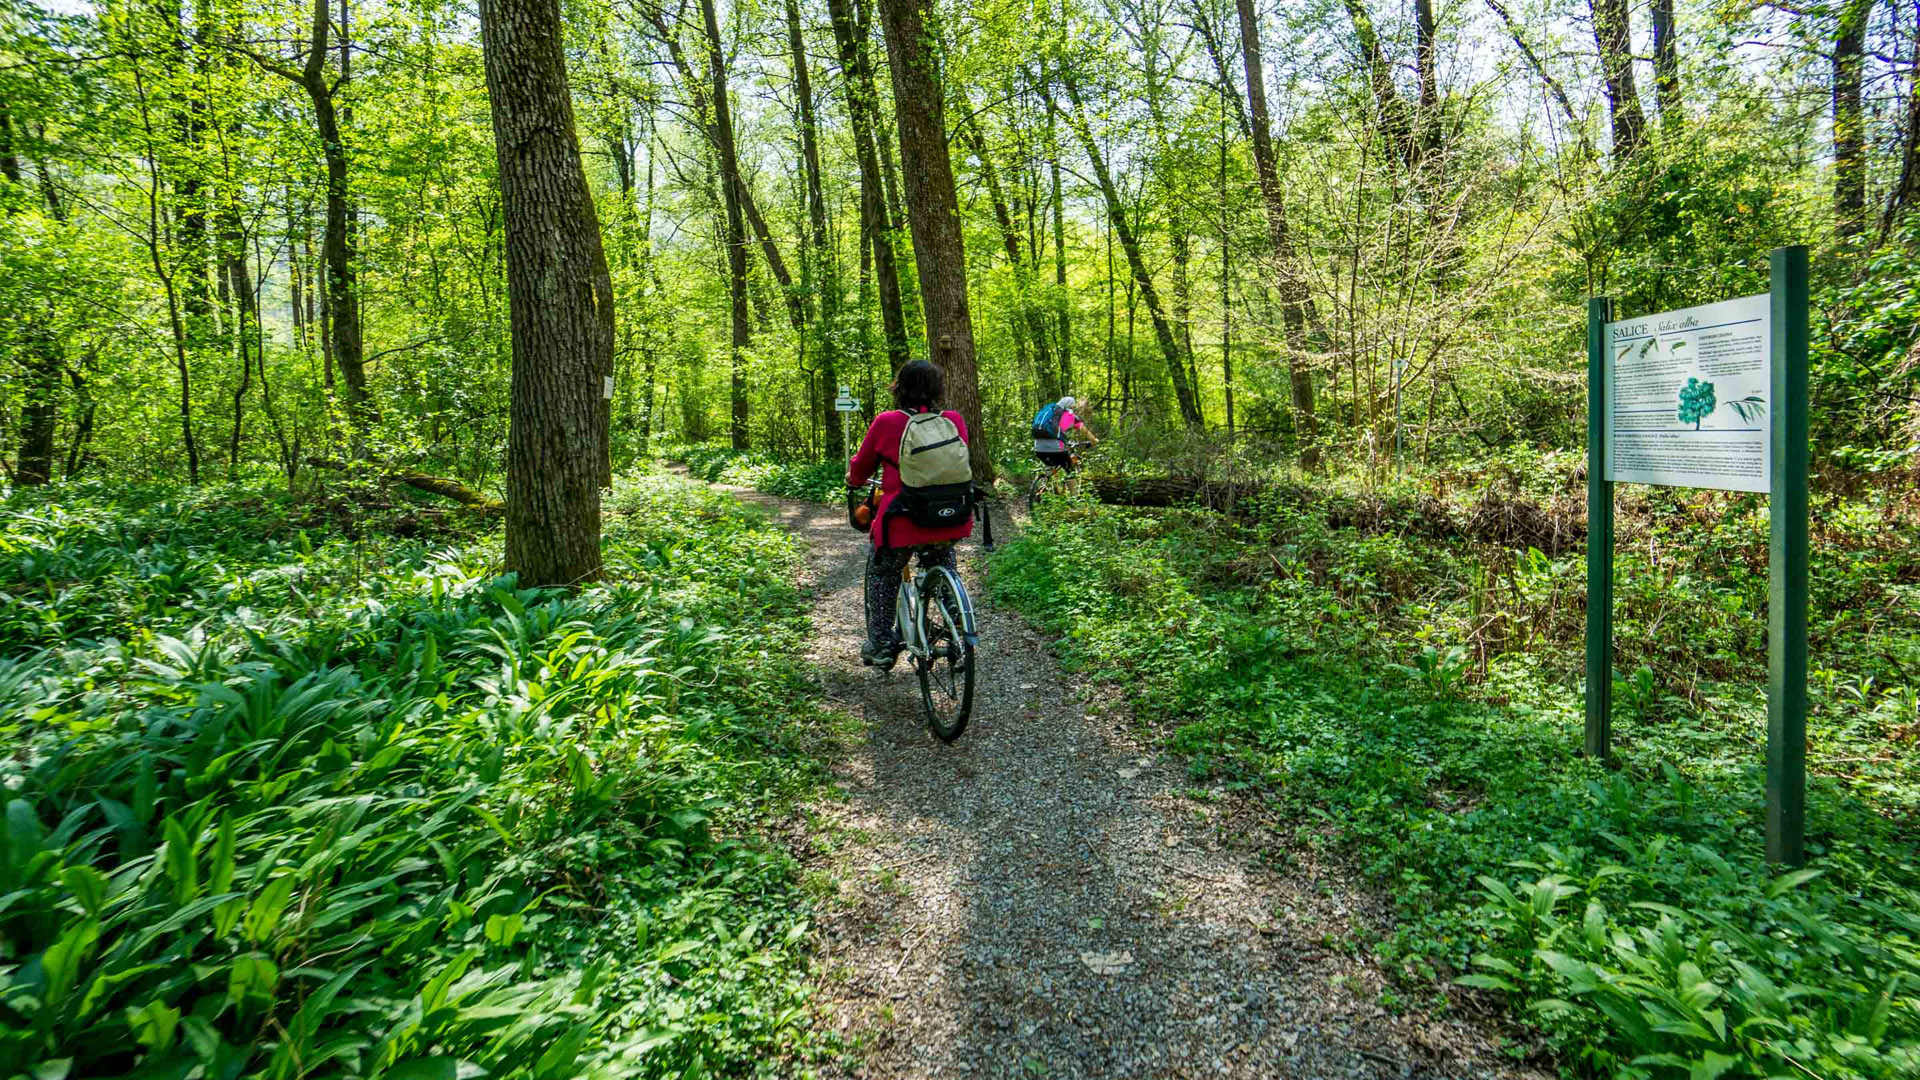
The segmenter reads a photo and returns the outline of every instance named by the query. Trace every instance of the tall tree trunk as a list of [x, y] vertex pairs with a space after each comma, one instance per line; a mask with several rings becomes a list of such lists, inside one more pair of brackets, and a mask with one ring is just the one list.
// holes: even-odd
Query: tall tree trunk
[[231, 202], [236, 193], [229, 192], [230, 205], [222, 213], [221, 248], [221, 270], [233, 310], [233, 340], [239, 372], [232, 399], [233, 412], [229, 448], [229, 476], [237, 474], [244, 424], [246, 398], [252, 387], [253, 358], [248, 328], [258, 321], [253, 287], [245, 247], [246, 240], [237, 209]]
[[362, 323], [358, 298], [354, 216], [348, 185], [348, 160], [334, 101], [347, 82], [347, 63], [343, 54], [341, 78], [333, 80], [327, 65], [331, 20], [328, 0], [313, 0], [311, 28], [303, 67], [295, 68], [257, 53], [252, 56], [259, 65], [301, 86], [311, 102], [326, 169], [326, 218], [321, 257], [322, 264], [324, 341], [329, 381], [335, 364], [347, 386], [347, 405], [357, 453], [365, 453], [365, 437], [375, 420], [365, 371]]
[[[24, 487], [47, 484], [52, 478], [59, 400], [61, 396], [64, 366], [59, 342], [48, 324], [48, 307], [34, 303], [32, 311], [19, 313], [22, 356], [27, 375], [21, 417], [21, 440], [13, 480]], [[0, 173], [11, 186], [22, 189], [7, 205], [17, 207], [25, 206], [24, 180], [10, 112], [4, 99], [0, 99]]]
[[1037, 356], [1036, 369], [1041, 396], [1053, 401], [1067, 392], [1057, 381], [1049, 332], [1040, 308], [1034, 301], [1031, 265], [1024, 256], [1020, 238], [1007, 205], [1000, 179], [977, 123], [971, 117], [963, 122], [963, 133], [980, 164], [992, 207], [1015, 278], [1020, 321], [1018, 325], [1033, 342]]
[[142, 238], [156, 279], [161, 283], [166, 300], [179, 392], [178, 404], [183, 444], [187, 456], [190, 484], [198, 484], [199, 451], [193, 423], [191, 367], [189, 359], [189, 339], [175, 276], [163, 254], [165, 242], [160, 205], [163, 182], [159, 161], [159, 149], [150, 109], [150, 96], [140, 67], [136, 64], [133, 70], [134, 81], [144, 137], [144, 154], [148, 175], [146, 188], [146, 228]]
[[1437, 78], [1437, 30], [1432, 0], [1415, 0], [1416, 54], [1416, 69], [1418, 85], [1418, 137], [1422, 159], [1430, 165], [1438, 156], [1442, 144], [1443, 120]]
[[[1920, 57], [1910, 64], [1907, 74], [1907, 102], [1902, 134], [1901, 168], [1898, 177], [1889, 195], [1880, 226], [1880, 238], [1883, 243], [1901, 214], [1920, 203]], [[1913, 7], [1915, 19], [1915, 40], [1920, 41], [1920, 3]]]
[[1674, 0], [1652, 0], [1650, 7], [1653, 40], [1656, 99], [1662, 127], [1679, 122], [1683, 115], [1683, 107]]
[[727, 251], [731, 316], [730, 384], [731, 442], [735, 449], [749, 449], [749, 406], [745, 368], [745, 352], [751, 341], [747, 296], [747, 251], [741, 194], [746, 188], [741, 181], [733, 133], [726, 69], [714, 0], [699, 0], [707, 37], [713, 128], [722, 176], [727, 232]]
[[[746, 224], [752, 227], [763, 257], [784, 298], [790, 323], [798, 334], [805, 326], [804, 301], [774, 239], [752, 191], [740, 176], [734, 174], [729, 181], [733, 198], [738, 200]], [[694, 112], [703, 118], [703, 128], [708, 142], [718, 153], [721, 134], [718, 129], [716, 108], [708, 101], [710, 87], [702, 82], [664, 15], [657, 7], [646, 6], [644, 12], [678, 71]], [[729, 127], [726, 137], [730, 142], [734, 135]]]
[[786, 0], [785, 7], [797, 102], [801, 119], [801, 134], [813, 268], [811, 285], [818, 297], [815, 335], [819, 407], [823, 420], [824, 457], [835, 462], [845, 455], [844, 435], [834, 409], [838, 380], [833, 333], [838, 320], [840, 298], [837, 269], [829, 238], [817, 137], [815, 108], [797, 0]]
[[886, 349], [891, 369], [897, 371], [909, 358], [906, 326], [892, 229], [888, 221], [880, 161], [874, 138], [879, 100], [863, 29], [857, 25], [850, 0], [828, 0], [829, 12], [846, 82], [846, 94], [861, 182], [861, 219], [874, 252], [872, 269], [878, 297]]
[[1198, 427], [1202, 421], [1181, 350], [1165, 314], [1143, 257], [1138, 239], [1125, 213], [1104, 158], [1086, 122], [1084, 105], [1075, 78], [1063, 65], [1060, 74], [1073, 109], [1067, 118], [1088, 156], [1107, 206], [1109, 219], [1122, 247], [1141, 298], [1146, 304], [1184, 422], [1191, 427]]
[[581, 161], [566, 71], [558, 0], [482, 0], [483, 48], [500, 177], [513, 351], [508, 461], [505, 561], [524, 586], [573, 585], [598, 579], [602, 574], [600, 496], [610, 480], [609, 396], [603, 388], [613, 369], [614, 299], [597, 217]]
[[[1051, 201], [1055, 266], [1055, 294], [1059, 357], [1060, 381], [1063, 391], [1070, 394], [1074, 391], [1071, 357], [1072, 351], [1072, 340], [1065, 240], [1064, 206], [1058, 148], [1050, 138]], [[1051, 108], [1049, 122], [1051, 127]]]
[[1269, 241], [1275, 262], [1288, 357], [1289, 379], [1295, 426], [1302, 444], [1300, 452], [1301, 461], [1310, 467], [1317, 463], [1317, 419], [1312, 378], [1305, 364], [1309, 325], [1317, 329], [1318, 319], [1294, 250], [1271, 138], [1257, 18], [1251, 0], [1237, 0], [1243, 64], [1246, 78], [1254, 156], [1266, 214]]
[[1614, 161], [1619, 164], [1630, 160], [1644, 141], [1645, 119], [1636, 85], [1631, 50], [1628, 0], [1591, 0], [1592, 19], [1610, 110]]
[[938, 28], [929, 18], [932, 0], [881, 0], [880, 8], [893, 79], [895, 112], [903, 164], [903, 179], [930, 353], [945, 373], [947, 405], [963, 415], [970, 429], [970, 457], [975, 483], [990, 484], [994, 475], [978, 384], [975, 347], [967, 288], [964, 243], [944, 120], [944, 90], [932, 48]]
[[[1418, 166], [1420, 155], [1420, 140], [1416, 130], [1415, 120], [1393, 81], [1392, 65], [1387, 58], [1365, 0], [1344, 0], [1355, 32], [1355, 40], [1367, 71], [1369, 86], [1374, 97], [1382, 129], [1393, 153], [1409, 171]], [[1245, 5], [1241, 3], [1240, 18], [1244, 40], [1249, 17]], [[1254, 92], [1250, 81], [1249, 98]]]
[[1840, 8], [1832, 56], [1833, 200], [1837, 234], [1843, 238], [1855, 236], [1864, 229], [1866, 202], [1866, 170], [1862, 99], [1865, 31], [1872, 8], [1871, 0], [1850, 0]]

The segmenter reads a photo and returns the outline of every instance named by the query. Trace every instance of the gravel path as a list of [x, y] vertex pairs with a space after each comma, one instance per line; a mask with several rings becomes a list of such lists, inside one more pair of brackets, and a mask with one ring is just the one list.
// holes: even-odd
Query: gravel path
[[982, 645], [974, 719], [956, 746], [943, 746], [928, 733], [908, 663], [883, 676], [858, 664], [865, 537], [847, 528], [841, 509], [730, 488], [798, 533], [810, 548], [803, 581], [814, 597], [815, 663], [829, 697], [862, 722], [853, 744], [835, 765], [838, 793], [809, 807], [789, 838], [827, 899], [815, 930], [819, 1012], [855, 1049], [835, 1075], [880, 1078], [1472, 1077], [1524, 1075], [1496, 1054], [1485, 1030], [1465, 1020], [1406, 1020], [1380, 1007], [1379, 973], [1343, 946], [1351, 927], [1368, 921], [1369, 902], [1334, 870], [1297, 851], [1258, 866], [1258, 853], [1286, 849], [1231, 799], [1187, 797], [1182, 765], [1136, 740], [1122, 703], [1062, 674], [1046, 642], [1015, 614], [983, 600], [976, 544], [961, 556], [977, 605]]

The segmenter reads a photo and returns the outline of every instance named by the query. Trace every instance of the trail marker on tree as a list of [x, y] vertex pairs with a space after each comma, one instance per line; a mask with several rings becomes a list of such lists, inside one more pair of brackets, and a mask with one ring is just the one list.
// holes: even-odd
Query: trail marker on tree
[[1771, 861], [1798, 866], [1804, 859], [1804, 833], [1808, 546], [1808, 248], [1798, 245], [1773, 251], [1769, 294], [1618, 321], [1609, 298], [1589, 300], [1588, 521], [1588, 594], [1586, 648], [1585, 748], [1590, 757], [1607, 758], [1611, 748], [1613, 488], [1615, 481], [1768, 493], [1770, 514], [1769, 655], [1767, 774], [1767, 854]]

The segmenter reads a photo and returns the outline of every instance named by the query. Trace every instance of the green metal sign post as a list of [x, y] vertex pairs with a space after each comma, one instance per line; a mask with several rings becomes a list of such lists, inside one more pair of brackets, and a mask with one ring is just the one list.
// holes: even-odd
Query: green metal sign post
[[1769, 432], [1770, 450], [1769, 664], [1766, 822], [1768, 859], [1796, 867], [1804, 861], [1805, 760], [1808, 662], [1809, 470], [1808, 379], [1809, 289], [1808, 248], [1797, 246], [1774, 250], [1771, 258], [1770, 303], [1772, 412]]
[[[1610, 298], [1589, 300], [1588, 521], [1588, 594], [1586, 635], [1585, 753], [1603, 761], [1611, 755], [1614, 487], [1615, 480], [1769, 493], [1770, 532], [1768, 729], [1766, 791], [1767, 856], [1771, 861], [1797, 867], [1804, 859], [1809, 503], [1808, 348], [1809, 296], [1807, 247], [1775, 249], [1764, 313], [1755, 297], [1617, 323]], [[1759, 384], [1758, 357], [1765, 354], [1765, 384]]]
[[1608, 435], [1603, 387], [1607, 386], [1606, 324], [1613, 320], [1613, 304], [1609, 298], [1589, 299], [1588, 511], [1588, 581], [1586, 627], [1585, 753], [1604, 762], [1610, 757], [1612, 688], [1613, 483], [1607, 472], [1606, 442]]

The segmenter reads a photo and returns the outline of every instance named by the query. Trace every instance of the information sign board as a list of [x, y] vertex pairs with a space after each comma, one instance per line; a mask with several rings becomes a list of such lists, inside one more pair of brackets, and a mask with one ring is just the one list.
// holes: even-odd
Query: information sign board
[[843, 396], [835, 400], [835, 407], [837, 411], [844, 412], [851, 412], [858, 411], [860, 407], [859, 399]]
[[1758, 295], [1606, 324], [1606, 480], [1763, 493], [1770, 490], [1769, 397], [1771, 393], [1770, 296]]

